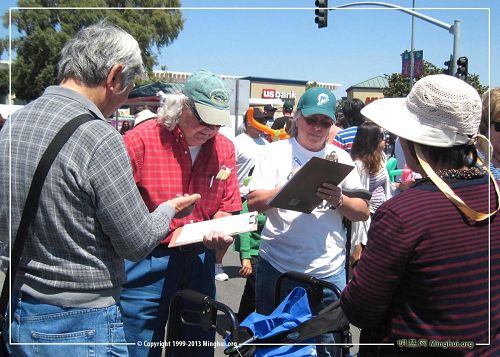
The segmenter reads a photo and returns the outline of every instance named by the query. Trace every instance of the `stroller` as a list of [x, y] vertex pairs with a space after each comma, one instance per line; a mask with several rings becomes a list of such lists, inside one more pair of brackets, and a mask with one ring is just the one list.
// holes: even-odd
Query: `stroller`
[[[277, 344], [311, 343], [311, 339], [325, 332], [333, 332], [340, 334], [342, 343], [342, 356], [347, 356], [352, 345], [351, 335], [349, 329], [349, 323], [343, 314], [338, 301], [327, 306], [316, 315], [295, 327], [264, 338], [257, 337], [250, 329], [240, 326], [235, 314], [229, 307], [205, 295], [189, 290], [183, 290], [175, 293], [170, 306], [170, 312], [167, 329], [166, 357], [175, 357], [185, 346], [169, 343], [169, 341], [179, 341], [178, 331], [175, 327], [181, 324], [196, 325], [205, 331], [217, 329], [217, 316], [220, 311], [229, 324], [224, 333], [229, 346], [225, 348], [224, 353], [229, 356], [254, 356], [258, 348], [275, 348]], [[319, 303], [323, 295], [323, 288], [330, 289], [340, 298], [340, 291], [335, 285], [318, 279], [302, 273], [290, 272], [281, 275], [277, 282], [275, 307], [278, 306], [283, 298], [281, 291], [282, 284], [287, 279], [305, 287], [309, 304], [313, 306]], [[185, 302], [189, 302], [189, 308], [183, 308]], [[192, 315], [197, 314], [197, 319], [193, 322]], [[190, 315], [190, 320], [184, 317]]]

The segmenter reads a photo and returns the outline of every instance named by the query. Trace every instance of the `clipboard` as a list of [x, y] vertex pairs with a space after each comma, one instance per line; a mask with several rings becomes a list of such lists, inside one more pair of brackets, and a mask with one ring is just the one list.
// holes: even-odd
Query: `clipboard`
[[168, 245], [169, 248], [181, 246], [189, 244], [198, 243], [203, 241], [203, 237], [213, 231], [221, 231], [228, 235], [232, 235], [257, 230], [258, 219], [258, 212], [254, 211], [248, 213], [223, 217], [221, 218], [205, 221], [195, 223], [187, 224], [175, 230], [173, 236]]
[[318, 188], [323, 183], [330, 183], [338, 186], [344, 179], [354, 168], [354, 166], [340, 163], [317, 157], [313, 157], [293, 175], [293, 176], [269, 202], [268, 204], [273, 207], [296, 211], [306, 213], [310, 213], [323, 201], [315, 194]]

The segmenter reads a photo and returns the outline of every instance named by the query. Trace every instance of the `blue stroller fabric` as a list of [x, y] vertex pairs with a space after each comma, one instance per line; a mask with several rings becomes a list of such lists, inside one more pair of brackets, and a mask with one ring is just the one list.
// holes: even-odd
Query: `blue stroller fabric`
[[[306, 290], [301, 287], [295, 287], [274, 311], [268, 316], [260, 314], [255, 312], [249, 315], [240, 325], [249, 329], [254, 333], [255, 343], [259, 343], [259, 339], [269, 337], [294, 328], [313, 317], [310, 309]], [[312, 343], [312, 345], [286, 345], [267, 348], [257, 347], [254, 356], [260, 357], [283, 356], [294, 356], [298, 357], [309, 356], [317, 356], [313, 338], [304, 343]], [[226, 342], [230, 341], [227, 337]]]

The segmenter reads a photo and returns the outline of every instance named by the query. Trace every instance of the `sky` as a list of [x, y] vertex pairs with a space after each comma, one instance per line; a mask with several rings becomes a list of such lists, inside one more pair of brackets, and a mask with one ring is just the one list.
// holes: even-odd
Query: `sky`
[[[328, 12], [328, 27], [319, 30], [314, 22], [314, 0], [181, 0], [184, 27], [173, 44], [159, 51], [156, 69], [165, 64], [170, 71], [191, 72], [202, 67], [221, 74], [336, 83], [342, 84], [335, 93], [337, 97], [346, 96], [345, 90], [351, 86], [374, 77], [401, 71], [401, 54], [411, 48], [412, 17], [400, 11], [369, 5], [357, 6]], [[469, 60], [469, 72], [478, 74], [482, 85], [500, 86], [500, 0], [388, 0], [384, 2], [410, 9], [415, 2], [415, 11], [450, 25], [460, 20], [460, 56], [467, 56]], [[445, 29], [415, 17], [413, 37], [415, 50], [423, 50], [424, 59], [442, 68], [453, 50], [454, 36]], [[0, 13], [5, 13], [10, 6], [16, 6], [17, 2], [13, 0], [3, 0], [0, 6]], [[350, 1], [329, 0], [329, 7], [350, 3]], [[0, 36], [8, 36], [8, 29], [2, 27]], [[8, 53], [4, 53], [1, 59], [8, 59]]]

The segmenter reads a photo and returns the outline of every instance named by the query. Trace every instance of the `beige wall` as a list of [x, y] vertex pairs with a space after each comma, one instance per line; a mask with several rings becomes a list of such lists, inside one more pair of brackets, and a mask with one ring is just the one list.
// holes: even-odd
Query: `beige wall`
[[383, 91], [384, 90], [372, 90], [374, 89], [366, 90], [354, 89], [348, 92], [347, 93], [347, 99], [359, 99], [365, 103], [366, 104], [367, 104], [372, 101], [377, 99], [384, 98]]

